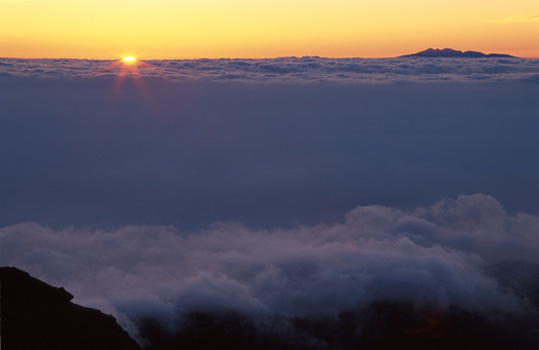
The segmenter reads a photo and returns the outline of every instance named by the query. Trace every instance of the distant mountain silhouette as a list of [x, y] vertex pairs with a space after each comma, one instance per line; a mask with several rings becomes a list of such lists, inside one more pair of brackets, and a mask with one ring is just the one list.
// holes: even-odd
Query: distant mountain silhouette
[[68, 349], [87, 350], [138, 350], [139, 347], [117, 323], [114, 317], [104, 314], [97, 310], [84, 307], [71, 303], [73, 296], [62, 288], [56, 288], [30, 276], [28, 273], [12, 267], [0, 267], [0, 279], [1, 293], [0, 297], [1, 323], [1, 349], [6, 350], [33, 350], [37, 349], [46, 350]]
[[481, 52], [475, 51], [464, 51], [455, 50], [450, 48], [438, 49], [429, 48], [429, 49], [419, 52], [413, 54], [403, 55], [398, 57], [431, 57], [435, 58], [440, 57], [445, 57], [468, 58], [495, 58], [504, 57], [508, 58], [513, 56], [506, 54], [499, 54], [495, 53], [487, 54]]

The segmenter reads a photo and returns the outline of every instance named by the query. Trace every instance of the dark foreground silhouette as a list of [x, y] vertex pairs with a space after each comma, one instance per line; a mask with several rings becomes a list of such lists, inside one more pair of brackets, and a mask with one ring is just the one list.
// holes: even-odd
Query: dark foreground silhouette
[[65, 350], [108, 350], [135, 350], [140, 348], [117, 323], [114, 317], [104, 314], [97, 310], [84, 307], [71, 303], [72, 295], [62, 288], [56, 288], [30, 276], [28, 273], [12, 267], [0, 267], [1, 309], [1, 349], [6, 350]]
[[[522, 299], [529, 307], [528, 312], [515, 314], [499, 311], [480, 313], [453, 306], [430, 305], [422, 307], [406, 301], [377, 302], [352, 310], [344, 310], [336, 315], [316, 315], [288, 316], [273, 314], [251, 314], [228, 310], [193, 311], [179, 314], [174, 325], [164, 325], [160, 320], [149, 317], [135, 320], [145, 350], [195, 349], [200, 350], [310, 350], [387, 349], [490, 349], [533, 350], [539, 349], [539, 265], [521, 262], [493, 264], [485, 271], [499, 282], [500, 288]], [[69, 301], [74, 297], [62, 288], [52, 287], [15, 268], [0, 267], [2, 350], [49, 349], [101, 349], [135, 350], [140, 348], [117, 323], [115, 319], [96, 310], [78, 306]]]

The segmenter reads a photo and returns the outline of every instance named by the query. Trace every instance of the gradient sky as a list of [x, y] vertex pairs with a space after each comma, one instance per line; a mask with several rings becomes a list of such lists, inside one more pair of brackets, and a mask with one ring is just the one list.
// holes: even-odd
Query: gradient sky
[[487, 52], [502, 52], [524, 57], [539, 57], [539, 2], [535, 0], [455, 0], [451, 1], [421, 0], [398, 1], [394, 0], [365, 1], [343, 0], [155, 0], [0, 0], [0, 57], [55, 58], [115, 58], [130, 53], [141, 58], [262, 57], [316, 55], [332, 57], [387, 57], [422, 50], [428, 47], [450, 47], [463, 50], [477, 50]]

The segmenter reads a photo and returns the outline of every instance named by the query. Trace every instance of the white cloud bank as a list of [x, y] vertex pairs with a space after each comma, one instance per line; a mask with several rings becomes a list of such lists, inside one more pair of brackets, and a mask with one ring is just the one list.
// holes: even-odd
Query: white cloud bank
[[[151, 60], [140, 66], [139, 70], [142, 77], [175, 80], [195, 79], [212, 80], [223, 80], [293, 82], [323, 81], [360, 82], [425, 81], [485, 81], [526, 80], [535, 81], [539, 80], [539, 59], [505, 58], [465, 59], [443, 58], [394, 58], [374, 59], [348, 58], [338, 59], [314, 57], [284, 57], [272, 59], [208, 59], [186, 60]], [[114, 61], [62, 59], [22, 59], [0, 58], [0, 77], [82, 78], [104, 78], [116, 76], [120, 70], [119, 65], [112, 69], [108, 68]]]
[[462, 195], [411, 212], [380, 206], [360, 206], [346, 214], [344, 222], [269, 231], [253, 231], [239, 224], [216, 224], [204, 230], [193, 232], [181, 232], [174, 227], [128, 226], [109, 231], [93, 229], [69, 228], [54, 230], [36, 224], [26, 223], [0, 229], [1, 265], [17, 266], [55, 285], [62, 285], [76, 296], [74, 301], [115, 314], [128, 326], [127, 318], [150, 316], [172, 321], [178, 311], [231, 309], [246, 312], [267, 312], [288, 315], [329, 314], [375, 301], [410, 301], [417, 305], [443, 307], [454, 305], [479, 312], [494, 310], [520, 312], [521, 306], [514, 297], [500, 292], [498, 285], [483, 273], [484, 264], [519, 258], [539, 263], [539, 217], [525, 214], [508, 215], [498, 201], [486, 194]]

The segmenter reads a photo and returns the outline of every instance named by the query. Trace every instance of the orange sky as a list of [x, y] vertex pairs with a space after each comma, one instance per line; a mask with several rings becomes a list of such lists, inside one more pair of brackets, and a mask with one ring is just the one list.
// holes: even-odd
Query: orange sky
[[316, 55], [331, 57], [389, 57], [418, 51], [431, 47], [506, 53], [524, 57], [539, 57], [539, 0], [454, 0], [450, 1], [424, 0], [397, 1], [393, 0], [195, 0], [0, 0], [0, 57], [57, 58], [115, 58], [130, 54], [145, 59], [220, 57], [262, 58], [266, 57]]

